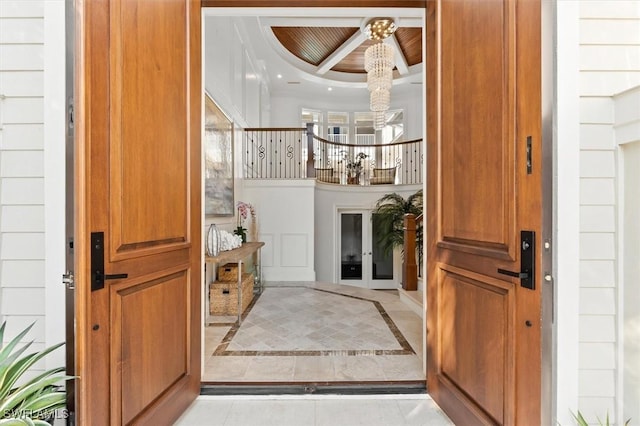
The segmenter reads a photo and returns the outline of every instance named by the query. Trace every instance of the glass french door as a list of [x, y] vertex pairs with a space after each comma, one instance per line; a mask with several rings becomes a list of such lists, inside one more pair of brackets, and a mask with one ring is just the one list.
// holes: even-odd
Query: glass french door
[[339, 236], [338, 283], [374, 289], [394, 289], [398, 287], [394, 265], [394, 257], [392, 252], [385, 252], [379, 244], [378, 239], [379, 222], [374, 214], [369, 210], [344, 210], [339, 212]]

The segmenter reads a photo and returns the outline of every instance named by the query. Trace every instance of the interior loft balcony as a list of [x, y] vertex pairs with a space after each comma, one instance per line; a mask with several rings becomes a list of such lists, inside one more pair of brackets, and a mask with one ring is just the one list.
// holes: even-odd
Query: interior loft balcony
[[347, 143], [346, 135], [329, 134], [329, 140], [321, 138], [313, 133], [313, 125], [306, 128], [248, 128], [244, 130], [243, 151], [243, 167], [245, 179], [314, 179], [321, 184], [336, 185], [357, 185], [361, 186], [380, 185], [414, 185], [422, 183], [422, 172], [424, 163], [423, 139], [418, 139], [381, 144], [372, 143], [372, 138], [366, 137], [356, 138], [355, 143]]

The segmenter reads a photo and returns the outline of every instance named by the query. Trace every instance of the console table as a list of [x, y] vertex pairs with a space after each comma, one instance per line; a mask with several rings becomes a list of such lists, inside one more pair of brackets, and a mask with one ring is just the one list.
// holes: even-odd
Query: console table
[[242, 264], [243, 260], [257, 252], [256, 271], [256, 279], [260, 293], [262, 290], [261, 254], [261, 248], [266, 244], [263, 242], [248, 242], [235, 249], [221, 252], [216, 256], [205, 256], [205, 262], [213, 264], [224, 264], [232, 262], [238, 263], [238, 278], [237, 283], [238, 289], [237, 293], [238, 313], [238, 324], [241, 324], [242, 312]]

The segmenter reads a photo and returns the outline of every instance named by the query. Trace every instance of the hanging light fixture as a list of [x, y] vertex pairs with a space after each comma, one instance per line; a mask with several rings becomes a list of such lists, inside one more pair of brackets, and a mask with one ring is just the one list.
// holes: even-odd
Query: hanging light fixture
[[368, 39], [379, 41], [384, 39], [388, 37], [394, 33], [397, 27], [394, 22], [391, 18], [374, 18], [368, 22], [364, 28], [364, 33]]
[[381, 130], [385, 127], [386, 123], [386, 111], [374, 111], [373, 114], [374, 114], [374, 118], [373, 123], [374, 130]]
[[364, 68], [367, 73], [367, 86], [370, 91], [379, 88], [383, 88], [390, 89], [392, 84], [392, 71], [395, 64], [394, 57], [394, 50], [392, 46], [381, 42], [372, 45], [366, 49], [365, 54]]
[[371, 111], [385, 111], [389, 109], [390, 97], [390, 91], [381, 87], [370, 92], [370, 107]]
[[374, 113], [374, 129], [379, 130], [383, 128], [385, 123], [385, 112], [390, 108], [390, 90], [392, 86], [393, 78], [393, 69], [395, 65], [395, 53], [393, 48], [390, 44], [386, 44], [381, 41], [392, 35], [396, 28], [395, 24], [391, 18], [375, 18], [367, 23], [363, 31], [368, 38], [378, 42], [367, 48], [365, 52], [364, 67], [367, 74], [367, 87], [370, 93], [370, 108]]

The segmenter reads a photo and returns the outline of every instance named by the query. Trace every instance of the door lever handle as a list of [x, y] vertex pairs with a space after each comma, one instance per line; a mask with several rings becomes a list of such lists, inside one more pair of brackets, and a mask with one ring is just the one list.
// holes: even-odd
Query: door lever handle
[[102, 278], [102, 280], [123, 279], [128, 278], [128, 274], [127, 273], [115, 274], [104, 274], [100, 271], [96, 271], [97, 276]]
[[535, 280], [536, 276], [535, 267], [535, 231], [521, 230], [520, 253], [520, 267], [521, 273], [503, 269], [497, 269], [498, 273], [520, 279], [520, 286], [531, 290], [535, 290]]
[[104, 257], [104, 232], [92, 232], [91, 235], [91, 291], [99, 290], [103, 288], [106, 280], [121, 279], [128, 278], [128, 274], [124, 273], [116, 274], [105, 274]]
[[520, 272], [515, 272], [503, 269], [498, 268], [497, 271], [498, 273], [521, 279], [528, 279], [529, 277], [529, 273], [528, 271]]

